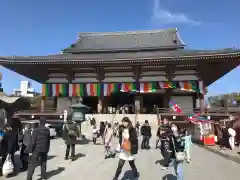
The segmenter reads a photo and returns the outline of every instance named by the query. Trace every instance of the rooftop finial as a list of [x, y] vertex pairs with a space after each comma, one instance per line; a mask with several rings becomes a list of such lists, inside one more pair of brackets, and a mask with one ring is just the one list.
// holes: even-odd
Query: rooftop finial
[[15, 59], [16, 57], [16, 55], [14, 53], [12, 56], [12, 59]]

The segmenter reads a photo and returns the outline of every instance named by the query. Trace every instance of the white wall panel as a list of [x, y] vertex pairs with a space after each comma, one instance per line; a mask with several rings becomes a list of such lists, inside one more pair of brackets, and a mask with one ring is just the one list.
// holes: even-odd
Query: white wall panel
[[192, 96], [172, 96], [171, 98], [174, 102], [174, 103], [178, 104], [181, 109], [185, 112], [188, 113], [192, 113], [193, 111], [193, 100]]

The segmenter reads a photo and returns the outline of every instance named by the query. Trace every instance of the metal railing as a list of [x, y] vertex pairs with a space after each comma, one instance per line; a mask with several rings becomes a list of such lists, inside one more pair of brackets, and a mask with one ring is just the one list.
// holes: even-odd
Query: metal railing
[[[41, 109], [39, 108], [35, 108], [37, 109], [32, 109], [17, 111], [20, 112], [41, 112]], [[42, 112], [48, 112], [57, 111], [57, 108], [44, 108], [44, 111]]]
[[[213, 113], [230, 114], [234, 114], [240, 112], [240, 108], [225, 108], [219, 107], [216, 107], [212, 108], [208, 108], [204, 109], [203, 115], [204, 114]], [[157, 111], [158, 113], [162, 113], [177, 114], [170, 108], [158, 108], [157, 106]], [[187, 113], [199, 113], [201, 112], [199, 108], [193, 108], [191, 109], [184, 109], [184, 112]]]

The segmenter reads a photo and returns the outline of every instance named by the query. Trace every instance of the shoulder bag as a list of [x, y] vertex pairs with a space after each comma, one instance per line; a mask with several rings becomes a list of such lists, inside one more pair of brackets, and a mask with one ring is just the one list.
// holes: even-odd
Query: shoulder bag
[[185, 160], [186, 159], [186, 155], [185, 152], [177, 152], [176, 149], [175, 141], [173, 137], [172, 138], [173, 146], [176, 159], [176, 161], [181, 162]]
[[68, 135], [71, 137], [77, 137], [77, 133], [72, 127], [70, 128], [68, 124], [66, 124], [67, 132], [68, 130]]
[[125, 139], [124, 137], [122, 144], [122, 149], [124, 149], [126, 151], [131, 151], [131, 144], [129, 140], [130, 139]]

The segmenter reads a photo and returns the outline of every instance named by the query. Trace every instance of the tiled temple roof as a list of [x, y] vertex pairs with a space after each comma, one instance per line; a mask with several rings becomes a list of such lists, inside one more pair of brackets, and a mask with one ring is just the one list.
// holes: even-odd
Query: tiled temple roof
[[79, 33], [78, 40], [69, 47], [63, 50], [64, 53], [77, 53], [86, 52], [112, 51], [117, 52], [115, 51], [128, 50], [140, 50], [155, 49], [159, 49], [180, 48], [185, 46], [181, 40], [177, 32], [177, 29], [165, 29], [161, 30], [137, 31], [125, 32], [91, 33]]
[[19, 63], [42, 63], [46, 64], [55, 63], [70, 63], [74, 62], [86, 64], [92, 62], [108, 64], [108, 62], [137, 61], [146, 61], [150, 60], [165, 61], [200, 59], [218, 58], [222, 58], [240, 57], [240, 49], [232, 49], [232, 48], [216, 50], [198, 50], [186, 49], [178, 34], [177, 29], [167, 29], [163, 30], [142, 31], [124, 32], [98, 33], [79, 33], [79, 39], [71, 47], [64, 49], [62, 53], [60, 54], [41, 56], [22, 56], [0, 57], [0, 64], [12, 63], [10, 64]]

